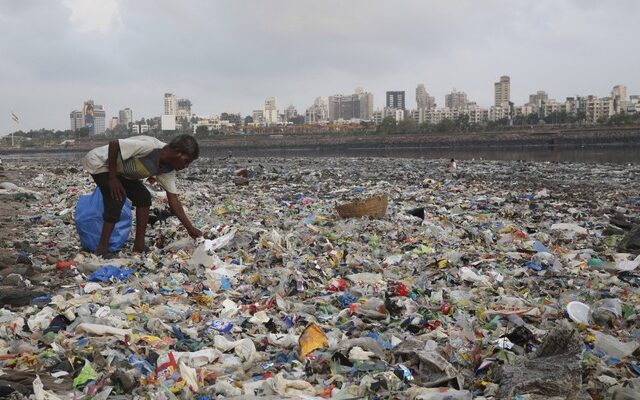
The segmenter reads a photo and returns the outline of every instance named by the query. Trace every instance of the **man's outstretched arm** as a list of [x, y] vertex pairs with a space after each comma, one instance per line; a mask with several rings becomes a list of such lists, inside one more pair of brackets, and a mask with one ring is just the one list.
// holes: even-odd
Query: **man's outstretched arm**
[[175, 193], [171, 193], [167, 192], [167, 197], [168, 203], [170, 208], [186, 229], [189, 235], [193, 238], [202, 237], [202, 232], [193, 226], [191, 222], [187, 216], [180, 201]]

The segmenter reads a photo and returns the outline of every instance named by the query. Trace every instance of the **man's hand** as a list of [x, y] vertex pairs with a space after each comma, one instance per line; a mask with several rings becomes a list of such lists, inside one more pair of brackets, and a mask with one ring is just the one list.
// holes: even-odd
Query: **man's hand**
[[122, 184], [116, 175], [109, 175], [109, 185], [110, 189], [111, 197], [119, 201], [126, 199], [126, 192]]
[[198, 229], [194, 227], [191, 227], [187, 229], [188, 234], [194, 239], [198, 238], [203, 236], [203, 233]]

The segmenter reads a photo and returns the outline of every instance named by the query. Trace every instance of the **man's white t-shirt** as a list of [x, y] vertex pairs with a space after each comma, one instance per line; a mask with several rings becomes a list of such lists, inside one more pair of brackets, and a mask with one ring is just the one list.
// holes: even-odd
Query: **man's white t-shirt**
[[[122, 161], [131, 159], [142, 158], [148, 155], [156, 149], [162, 149], [167, 144], [153, 137], [141, 135], [118, 140], [120, 149], [121, 158], [119, 161], [119, 168], [122, 168]], [[81, 161], [84, 168], [92, 175], [101, 173], [108, 172], [108, 144], [91, 150]], [[156, 180], [167, 192], [177, 194], [178, 192], [176, 185], [176, 173], [174, 170], [156, 175]]]

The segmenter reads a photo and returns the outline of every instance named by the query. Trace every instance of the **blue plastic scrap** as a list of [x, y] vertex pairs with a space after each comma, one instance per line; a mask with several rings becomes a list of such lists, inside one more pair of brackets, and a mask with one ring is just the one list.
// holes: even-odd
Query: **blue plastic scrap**
[[221, 333], [229, 333], [233, 327], [233, 324], [231, 323], [216, 319], [212, 321], [209, 325], [211, 328]]
[[227, 290], [231, 289], [231, 283], [228, 278], [227, 276], [221, 276], [220, 279], [221, 289], [226, 290]]
[[533, 249], [537, 252], [544, 252], [551, 253], [551, 250], [539, 241], [535, 241], [533, 245]]
[[135, 271], [130, 269], [121, 268], [111, 265], [107, 265], [90, 274], [88, 280], [91, 282], [108, 282], [112, 280], [120, 280], [120, 281], [128, 279]]
[[536, 271], [541, 271], [543, 268], [541, 264], [537, 262], [533, 261], [531, 261], [526, 264], [526, 266], [527, 268], [532, 269]]

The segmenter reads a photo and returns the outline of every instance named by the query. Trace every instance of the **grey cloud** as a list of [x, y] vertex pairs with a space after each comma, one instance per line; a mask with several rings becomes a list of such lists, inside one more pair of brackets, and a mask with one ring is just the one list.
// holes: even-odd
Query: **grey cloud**
[[[2, 92], [11, 94], [0, 100], [0, 114], [13, 109], [23, 114], [23, 128], [49, 127], [66, 128], [69, 111], [90, 97], [105, 105], [108, 116], [115, 115], [120, 107], [133, 107], [136, 117], [158, 115], [162, 108], [162, 93], [169, 91], [193, 100], [196, 113], [208, 114], [231, 111], [250, 112], [270, 96], [278, 96], [282, 108], [292, 102], [301, 112], [318, 96], [349, 92], [359, 85], [374, 93], [377, 108], [383, 105], [385, 90], [406, 90], [410, 100], [417, 83], [424, 83], [440, 105], [452, 87], [465, 91], [483, 106], [492, 104], [493, 83], [502, 73], [512, 76], [512, 95], [517, 104], [526, 101], [528, 94], [541, 89], [558, 99], [578, 93], [605, 96], [614, 84], [627, 84], [631, 93], [640, 93], [639, 55], [630, 48], [640, 30], [635, 20], [640, 10], [640, 3], [631, 0], [614, 2], [564, 0], [514, 1], [508, 0], [427, 2], [423, 1], [342, 0], [220, 1], [121, 0], [119, 22], [108, 33], [81, 32], [69, 22], [70, 11], [59, 1], [0, 2], [0, 34], [14, 39], [0, 42], [0, 74], [10, 77]], [[0, 115], [0, 135], [15, 128]], [[41, 112], [29, 113], [34, 107]]]

